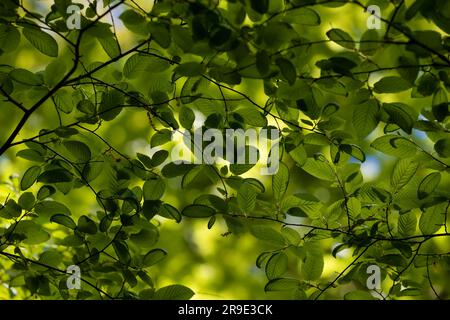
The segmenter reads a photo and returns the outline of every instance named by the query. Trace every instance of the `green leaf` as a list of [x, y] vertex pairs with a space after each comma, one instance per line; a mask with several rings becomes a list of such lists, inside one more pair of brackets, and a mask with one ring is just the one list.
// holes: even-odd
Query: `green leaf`
[[321, 21], [319, 14], [315, 11], [309, 8], [299, 8], [287, 11], [284, 14], [280, 16], [280, 20], [289, 24], [294, 24], [310, 26], [316, 26], [320, 25]]
[[417, 225], [417, 217], [415, 211], [411, 211], [400, 215], [398, 222], [398, 230], [401, 237], [406, 237], [414, 235]]
[[378, 261], [387, 265], [401, 267], [405, 267], [407, 264], [406, 260], [402, 255], [398, 254], [387, 254], [378, 259]]
[[268, 226], [264, 225], [260, 225], [256, 224], [257, 225], [250, 225], [250, 231], [252, 235], [256, 237], [256, 238], [270, 243], [276, 245], [281, 246], [285, 245], [285, 241], [283, 237], [279, 232]]
[[336, 113], [340, 110], [340, 106], [336, 103], [328, 103], [327, 105], [323, 107], [322, 111], [322, 115], [325, 117], [330, 117]]
[[193, 218], [207, 218], [212, 216], [216, 213], [214, 209], [210, 207], [203, 205], [189, 205], [182, 210], [182, 215]]
[[365, 291], [360, 290], [356, 290], [346, 293], [344, 296], [344, 300], [376, 300], [370, 293]]
[[71, 172], [65, 169], [54, 169], [43, 172], [37, 179], [38, 182], [49, 183], [50, 183], [71, 182], [73, 178]]
[[296, 279], [284, 278], [279, 278], [277, 279], [273, 279], [268, 282], [264, 288], [265, 292], [278, 291], [290, 291], [295, 289], [299, 287], [300, 285], [300, 281]]
[[286, 192], [289, 182], [289, 170], [287, 166], [283, 163], [281, 162], [280, 161], [279, 166], [277, 173], [272, 177], [272, 189], [274, 198], [276, 202], [279, 202], [283, 197]]
[[39, 258], [39, 262], [43, 263], [43, 264], [58, 268], [58, 267], [62, 261], [63, 257], [62, 255], [59, 251], [52, 249], [48, 249], [48, 250], [43, 252], [40, 256]]
[[188, 188], [199, 176], [203, 176], [208, 173], [207, 172], [207, 167], [203, 165], [199, 165], [194, 167], [185, 174], [182, 179], [182, 183], [181, 184], [182, 188]]
[[158, 300], [189, 300], [195, 294], [192, 290], [187, 287], [180, 285], [171, 285], [159, 289], [154, 293], [153, 299]]
[[[125, 63], [123, 70], [123, 73], [126, 78], [133, 79], [137, 78], [141, 76], [146, 76], [150, 72], [155, 73], [159, 73], [164, 71], [168, 69], [171, 65], [165, 60], [152, 55], [140, 54], [140, 53], [131, 56]], [[155, 54], [159, 54], [159, 52], [150, 52]]]
[[370, 29], [365, 31], [361, 37], [360, 48], [361, 53], [362, 53], [369, 56], [374, 55], [376, 51], [380, 48], [379, 43], [375, 42], [380, 39], [377, 30], [373, 29]]
[[420, 70], [418, 66], [419, 65], [418, 61], [414, 56], [412, 57], [404, 56], [400, 56], [398, 59], [398, 64], [403, 67], [398, 69], [397, 70], [397, 71], [403, 79], [413, 84], [417, 78], [418, 74]]
[[141, 153], [137, 153], [137, 158], [143, 163], [145, 167], [150, 168], [154, 167], [153, 166], [152, 162], [150, 157]]
[[445, 158], [449, 158], [450, 156], [450, 138], [444, 138], [437, 141], [434, 146], [435, 151], [442, 157]]
[[137, 286], [138, 282], [136, 277], [134, 273], [131, 271], [127, 269], [123, 271], [124, 280], [129, 284], [131, 288], [133, 288]]
[[78, 220], [78, 224], [77, 229], [82, 232], [90, 234], [96, 234], [98, 229], [97, 228], [97, 224], [90, 218], [85, 215], [82, 215]]
[[307, 159], [307, 153], [304, 147], [305, 146], [300, 145], [295, 148], [289, 151], [289, 154], [291, 157], [296, 163], [300, 167], [304, 165]]
[[268, 258], [272, 256], [273, 252], [262, 252], [257, 258], [256, 260], [256, 264], [257, 268], [261, 269], [267, 261], [265, 261], [269, 259]]
[[241, 186], [238, 191], [237, 196], [237, 201], [240, 208], [244, 213], [251, 213], [254, 209], [256, 204], [256, 200], [257, 194], [256, 189], [251, 185], [247, 183], [242, 183]]
[[[321, 205], [318, 199], [313, 196], [314, 195], [308, 194], [301, 194], [299, 193], [292, 196], [285, 197], [281, 204], [282, 212], [287, 212], [291, 215], [298, 216], [307, 216], [312, 219], [318, 219], [320, 215], [320, 211]], [[289, 210], [293, 208], [299, 209], [300, 215], [295, 211]]]
[[323, 271], [324, 265], [324, 261], [323, 257], [322, 250], [317, 244], [309, 244], [306, 248], [306, 258], [303, 264], [302, 263], [301, 271], [304, 276], [306, 280], [314, 280], [319, 279]]
[[203, 72], [203, 66], [201, 63], [195, 62], [187, 62], [177, 66], [174, 70], [174, 72], [182, 76], [191, 77], [197, 76], [202, 74]]
[[13, 51], [18, 47], [20, 40], [20, 32], [14, 26], [10, 25], [9, 25], [4, 24], [0, 25], [0, 46], [1, 50], [5, 52], [9, 52]]
[[167, 252], [161, 249], [153, 249], [146, 254], [143, 259], [143, 266], [145, 267], [149, 267], [158, 263], [164, 259], [167, 255]]
[[124, 241], [121, 241], [115, 240], [112, 244], [115, 252], [120, 262], [126, 265], [130, 264], [131, 258], [128, 247]]
[[417, 92], [420, 93], [423, 97], [427, 97], [435, 93], [438, 88], [439, 82], [438, 78], [430, 73], [424, 73], [419, 79], [419, 84], [417, 87]]
[[398, 297], [411, 296], [419, 296], [423, 295], [423, 291], [421, 289], [417, 288], [407, 288], [405, 289], [400, 291], [397, 295]]
[[[360, 201], [357, 198], [353, 197], [349, 197], [347, 203], [348, 213], [350, 217], [355, 218], [360, 214], [361, 210], [361, 205]], [[345, 201], [343, 204], [344, 210], [345, 212]]]
[[357, 65], [355, 62], [349, 59], [342, 57], [332, 57], [327, 60], [321, 60], [316, 63], [317, 66], [323, 70], [326, 71], [332, 70], [333, 71], [344, 75], [351, 76], [351, 74], [350, 70], [356, 67]]
[[19, 206], [23, 209], [28, 211], [32, 209], [34, 207], [35, 201], [35, 196], [30, 192], [25, 192], [19, 197], [18, 202]]
[[20, 216], [22, 212], [22, 208], [17, 204], [15, 200], [11, 199], [9, 199], [6, 203], [5, 205], [0, 207], [0, 217], [2, 217], [8, 219], [16, 218], [20, 217]]
[[66, 73], [66, 66], [64, 62], [58, 59], [57, 59], [48, 64], [45, 70], [44, 77], [44, 79], [45, 83], [51, 87], [55, 86], [58, 82], [62, 80]]
[[366, 158], [364, 153], [361, 148], [355, 145], [343, 144], [341, 145], [340, 146], [340, 150], [350, 155], [356, 159], [362, 162], [365, 162]]
[[193, 111], [189, 108], [185, 106], [183, 106], [180, 108], [179, 117], [179, 121], [181, 125], [185, 128], [190, 130], [195, 120], [195, 115]]
[[22, 191], [26, 190], [32, 186], [36, 181], [40, 175], [41, 171], [40, 167], [36, 166], [32, 166], [25, 172], [21, 180], [20, 185]]
[[51, 215], [58, 214], [71, 215], [71, 212], [69, 208], [60, 202], [47, 200], [48, 201], [43, 201], [36, 204], [34, 209], [37, 214], [41, 216], [45, 216], [50, 217]]
[[379, 108], [377, 101], [373, 99], [371, 99], [359, 105], [355, 106], [353, 113], [352, 122], [357, 134], [359, 138], [364, 138], [368, 135], [377, 127], [379, 120], [378, 118]]
[[149, 30], [151, 33], [152, 37], [161, 47], [166, 49], [170, 46], [171, 42], [171, 36], [169, 30], [169, 29], [166, 23], [150, 22], [148, 25]]
[[25, 237], [23, 244], [34, 245], [46, 242], [50, 239], [50, 235], [39, 225], [29, 220], [23, 220], [15, 226], [14, 230], [14, 234], [19, 234]]
[[429, 121], [421, 120], [419, 120], [415, 122], [415, 124], [414, 128], [421, 131], [428, 132], [437, 132], [441, 131], [441, 128], [437, 123]]
[[216, 216], [212, 216], [209, 220], [207, 225], [208, 229], [212, 229], [212, 228], [214, 225], [216, 221]]
[[90, 100], [86, 99], [84, 99], [77, 103], [77, 108], [79, 111], [89, 115], [91, 115], [95, 114], [96, 108], [95, 110], [95, 106]]
[[64, 226], [66, 227], [74, 230], [77, 226], [71, 217], [68, 216], [64, 214], [54, 214], [50, 219], [50, 221]]
[[292, 299], [297, 300], [307, 300], [308, 298], [306, 293], [304, 289], [301, 288], [303, 287], [299, 287], [295, 289], [291, 292]]
[[148, 289], [144, 289], [139, 292], [139, 298], [143, 300], [152, 300], [154, 297], [155, 290], [152, 285], [152, 287]]
[[433, 172], [426, 176], [421, 182], [418, 188], [417, 194], [419, 199], [423, 199], [433, 193], [433, 192], [438, 186], [441, 180], [441, 174], [438, 172]]
[[68, 138], [79, 133], [76, 129], [69, 127], [62, 126], [55, 129], [55, 134], [63, 138]]
[[177, 164], [173, 162], [171, 162], [167, 164], [162, 168], [162, 175], [167, 178], [171, 178], [184, 175], [184, 174], [190, 170], [195, 166], [194, 164], [186, 163], [179, 163]]
[[288, 263], [288, 259], [287, 255], [283, 252], [280, 252], [273, 254], [269, 259], [266, 265], [265, 270], [267, 278], [270, 280], [277, 278], [280, 278], [287, 270]]
[[426, 209], [422, 214], [419, 221], [419, 227], [421, 231], [424, 235], [430, 235], [436, 233], [441, 227], [444, 221], [444, 215], [446, 210], [445, 205], [440, 204]]
[[141, 230], [137, 233], [130, 235], [130, 241], [137, 246], [142, 249], [150, 248], [154, 246], [157, 242], [159, 238], [159, 234], [157, 228], [155, 227], [153, 228], [145, 229], [145, 228]]
[[179, 26], [171, 25], [171, 29], [170, 27], [173, 42], [185, 52], [188, 52], [192, 47], [194, 43], [193, 38], [192, 40], [192, 35], [189, 28], [185, 28], [181, 26]]
[[396, 164], [394, 168], [393, 173], [391, 177], [391, 184], [396, 191], [402, 189], [412, 178], [415, 174], [419, 167], [419, 163], [416, 162], [410, 159], [400, 159]]
[[383, 78], [374, 84], [374, 91], [377, 93], [395, 93], [404, 91], [410, 89], [412, 85], [409, 81], [403, 79], [403, 78], [395, 76], [389, 76]]
[[144, 183], [143, 188], [143, 195], [145, 200], [158, 200], [164, 195], [165, 189], [165, 183], [163, 179], [159, 178], [155, 179], [148, 180]]
[[334, 41], [335, 42], [345, 48], [350, 49], [354, 49], [355, 45], [354, 41], [350, 35], [346, 32], [340, 29], [336, 28], [332, 29], [330, 29], [326, 34], [330, 40]]
[[421, 8], [425, 2], [425, 0], [416, 0], [415, 2], [410, 5], [407, 9], [405, 13], [405, 19], [408, 21], [412, 19], [419, 13]]
[[162, 107], [167, 105], [167, 101], [171, 100], [170, 99], [165, 91], [157, 90], [155, 88], [151, 87], [149, 91], [149, 96], [151, 99], [152, 103], [158, 105], [156, 106]]
[[141, 15], [136, 12], [136, 11], [129, 9], [130, 10], [125, 10], [119, 17], [119, 19], [123, 22], [127, 29], [131, 30], [133, 32], [140, 34], [147, 35], [148, 31], [145, 25], [145, 18]]
[[172, 219], [179, 223], [180, 222], [181, 222], [182, 217], [178, 209], [169, 204], [165, 203], [164, 203], [161, 208], [160, 212], [159, 213], [160, 215], [166, 218]]
[[152, 148], [157, 146], [162, 145], [172, 140], [172, 133], [171, 131], [167, 129], [164, 129], [157, 132], [151, 137], [151, 141], [150, 143]]
[[104, 163], [102, 162], [90, 162], [85, 165], [82, 172], [83, 180], [84, 180], [89, 183], [93, 181], [100, 176], [100, 175], [105, 168], [104, 167]]
[[432, 103], [432, 111], [435, 118], [440, 122], [444, 121], [445, 119], [449, 114], [449, 103], [446, 91], [442, 88], [440, 88], [434, 93]]
[[91, 27], [91, 28], [86, 31], [94, 37], [95, 37], [102, 47], [103, 49], [110, 58], [114, 58], [121, 54], [120, 49], [118, 42], [114, 33], [110, 29], [110, 24], [98, 22]]
[[85, 143], [78, 141], [63, 141], [63, 146], [77, 159], [84, 163], [84, 162], [88, 162], [91, 158], [91, 152], [89, 148]]
[[267, 124], [267, 120], [265, 116], [255, 108], [249, 107], [242, 107], [235, 110], [235, 113], [242, 117], [242, 118], [246, 124], [257, 127], [265, 127]]
[[209, 39], [209, 42], [210, 46], [220, 51], [227, 51], [232, 48], [231, 47], [230, 45], [233, 38], [233, 31], [230, 29], [226, 27], [222, 26], [215, 26], [211, 31]]
[[10, 70], [9, 76], [15, 81], [25, 85], [34, 86], [39, 86], [43, 84], [43, 81], [41, 77], [36, 74], [35, 74], [28, 70], [19, 68], [20, 69], [15, 69], [11, 71]]
[[308, 158], [304, 165], [302, 167], [303, 171], [304, 170], [311, 175], [319, 179], [329, 181], [335, 181], [336, 178], [333, 171], [327, 163], [323, 161], [310, 158]]
[[36, 27], [24, 27], [22, 31], [25, 38], [37, 49], [44, 54], [51, 57], [58, 57], [58, 45], [54, 38], [47, 33], [41, 30]]
[[268, 74], [270, 70], [270, 66], [271, 60], [270, 56], [267, 51], [263, 50], [257, 52], [255, 57], [256, 59], [256, 67], [259, 73], [262, 77], [266, 77]]
[[[412, 37], [418, 42], [430, 48], [438, 51], [442, 50], [442, 40], [441, 35], [438, 31], [430, 30], [419, 30], [413, 32]], [[432, 54], [428, 49], [418, 45], [413, 44], [409, 46], [408, 45], [407, 49], [417, 54], [418, 56], [423, 57], [428, 56]]]
[[116, 91], [108, 91], [103, 93], [101, 102], [99, 108], [98, 112], [102, 120], [110, 121], [114, 119], [119, 115], [122, 110], [124, 102], [124, 97], [120, 92]]
[[137, 274], [137, 276], [143, 280], [146, 284], [153, 288], [154, 284], [153, 285], [153, 281], [148, 274], [144, 271], [138, 271]]
[[24, 149], [26, 150], [21, 150], [15, 155], [18, 157], [20, 157], [30, 161], [39, 162], [44, 162], [45, 160], [44, 156], [37, 151], [32, 149]]
[[73, 98], [69, 91], [64, 89], [60, 89], [59, 91], [54, 94], [53, 99], [58, 109], [67, 114], [70, 114], [73, 110], [74, 107], [73, 102]]
[[414, 119], [413, 118], [408, 110], [407, 106], [401, 103], [383, 103], [383, 109], [389, 116], [390, 121], [396, 124], [402, 129], [409, 134], [411, 134], [414, 123]]
[[376, 140], [372, 142], [371, 147], [385, 154], [401, 158], [407, 158], [415, 156], [417, 153], [417, 148], [415, 144], [405, 138], [393, 135], [386, 135], [376, 139]]
[[56, 191], [56, 189], [51, 186], [43, 185], [38, 192], [37, 197], [38, 200], [43, 200], [49, 197], [55, 193]]
[[297, 76], [296, 68], [294, 64], [289, 60], [284, 58], [277, 58], [275, 62], [280, 70], [281, 73], [291, 86], [295, 83]]

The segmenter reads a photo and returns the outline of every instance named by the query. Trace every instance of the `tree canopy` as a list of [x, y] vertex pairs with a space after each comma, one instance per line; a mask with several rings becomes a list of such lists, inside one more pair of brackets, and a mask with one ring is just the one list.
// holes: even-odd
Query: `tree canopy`
[[[450, 2], [445, 0], [322, 0], [126, 0], [78, 1], [62, 0], [34, 1], [4, 0], [0, 1], [0, 299], [189, 299], [193, 297], [316, 299], [449, 299], [450, 251], [448, 214], [450, 203], [450, 117], [448, 95], [450, 88]], [[225, 158], [222, 148], [213, 148], [212, 162], [194, 158], [196, 149], [205, 150], [210, 142], [226, 138], [228, 130], [236, 131], [244, 144], [231, 150], [234, 159]], [[249, 131], [267, 133], [268, 150], [251, 138], [241, 136]], [[370, 288], [371, 270], [379, 270], [380, 284]], [[69, 282], [79, 275], [80, 288], [69, 288]], [[260, 171], [268, 165], [276, 165], [276, 172]], [[184, 147], [184, 161], [175, 161]], [[257, 163], [248, 158], [256, 153]], [[245, 153], [244, 161], [234, 161]]]

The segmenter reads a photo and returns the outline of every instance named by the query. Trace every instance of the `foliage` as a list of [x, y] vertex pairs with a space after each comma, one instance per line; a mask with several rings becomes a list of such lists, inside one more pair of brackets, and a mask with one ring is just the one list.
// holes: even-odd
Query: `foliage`
[[[20, 175], [19, 183], [4, 181], [11, 192], [2, 194], [0, 213], [0, 281], [7, 286], [11, 297], [99, 299], [190, 299], [195, 292], [183, 285], [156, 286], [148, 271], [163, 260], [181, 253], [158, 247], [161, 226], [170, 223], [190, 224], [190, 220], [204, 220], [204, 230], [224, 223], [231, 237], [250, 234], [259, 240], [257, 265], [266, 275], [265, 292], [281, 291], [296, 299], [336, 297], [350, 299], [372, 298], [366, 286], [368, 264], [381, 266], [384, 293], [374, 297], [398, 299], [402, 297], [449, 298], [448, 283], [433, 284], [433, 269], [449, 277], [448, 232], [450, 146], [448, 101], [450, 60], [450, 6], [448, 1], [332, 1], [298, 0], [158, 1], [147, 9], [132, 0], [94, 2], [81, 8], [81, 29], [69, 30], [66, 24], [70, 0], [57, 0], [43, 13], [29, 1], [3, 0], [0, 4], [0, 94], [3, 99], [0, 155], [5, 159], [25, 159], [30, 162]], [[168, 158], [176, 143], [171, 138], [185, 129], [193, 134], [203, 120], [204, 127], [221, 129], [276, 128], [280, 133], [280, 168], [272, 177], [259, 176], [253, 164], [175, 164]], [[103, 133], [106, 127], [120, 132], [125, 120], [142, 123], [152, 132], [140, 130], [140, 138], [159, 150], [151, 155], [128, 144], [120, 151]], [[351, 31], [332, 26], [342, 13], [368, 18], [367, 5], [377, 4], [383, 9], [382, 30], [367, 30], [365, 23]], [[82, 290], [72, 291], [66, 287], [68, 265], [81, 267]], [[82, 209], [64, 199], [87, 189], [92, 199], [89, 206]], [[344, 269], [325, 276], [323, 272], [330, 260], [346, 256], [350, 259]], [[363, 167], [373, 160], [381, 167], [381, 174], [374, 178], [366, 177]], [[12, 58], [30, 49], [36, 66], [28, 67]], [[184, 205], [169, 199], [172, 192], [178, 197], [193, 189], [196, 194]], [[118, 31], [118, 23], [123, 24], [122, 37]]]

